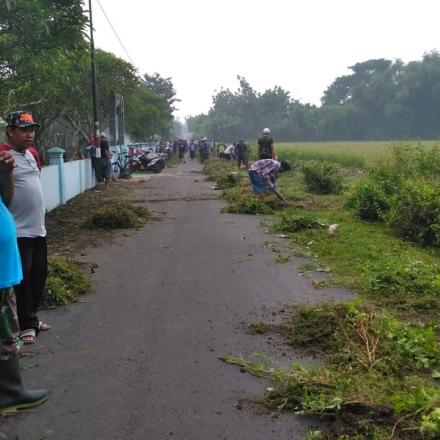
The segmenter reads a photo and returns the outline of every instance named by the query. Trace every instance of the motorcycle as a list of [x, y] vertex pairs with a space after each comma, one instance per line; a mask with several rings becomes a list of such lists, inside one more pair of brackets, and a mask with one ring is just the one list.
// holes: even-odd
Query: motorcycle
[[150, 153], [146, 154], [137, 155], [133, 156], [130, 161], [130, 166], [133, 171], [151, 171], [154, 173], [159, 173], [165, 168], [165, 164], [167, 156], [163, 154]]

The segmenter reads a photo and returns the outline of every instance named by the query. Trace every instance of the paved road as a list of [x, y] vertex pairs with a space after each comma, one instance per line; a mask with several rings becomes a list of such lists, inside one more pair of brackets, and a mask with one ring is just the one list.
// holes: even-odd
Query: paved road
[[246, 324], [272, 318], [289, 303], [313, 302], [336, 296], [345, 297], [347, 292], [315, 290], [310, 280], [297, 276], [293, 264], [274, 265], [274, 253], [263, 244], [270, 239], [259, 226], [260, 217], [220, 215], [222, 203], [203, 176], [193, 172], [196, 162], [183, 165], [151, 178], [143, 194], [137, 194], [138, 202], [144, 200], [155, 218], [139, 231], [117, 234], [113, 240], [85, 250], [84, 260], [100, 264], [94, 276], [95, 293], [86, 297], [84, 302], [44, 313], [44, 317], [54, 326], [51, 331], [41, 335], [32, 355], [22, 360], [26, 382], [31, 386], [44, 385], [51, 391], [48, 403], [33, 411], [1, 420], [0, 428], [13, 439], [26, 440], [48, 439], [65, 440], [165, 440], [241, 440], [302, 439], [308, 427], [305, 421], [293, 415], [271, 418], [246, 405], [237, 408], [237, 401], [264, 393], [265, 382], [218, 360], [217, 356], [226, 353], [250, 355], [262, 350], [285, 362], [293, 360], [284, 347], [274, 344], [266, 337], [247, 335]]

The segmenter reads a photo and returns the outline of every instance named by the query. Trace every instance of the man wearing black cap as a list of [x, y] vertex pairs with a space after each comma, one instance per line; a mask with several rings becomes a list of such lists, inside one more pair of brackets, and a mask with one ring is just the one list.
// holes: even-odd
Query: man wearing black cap
[[14, 183], [14, 197], [9, 208], [14, 218], [17, 230], [17, 239], [22, 264], [23, 280], [14, 289], [16, 296], [18, 317], [21, 331], [20, 337], [24, 344], [33, 344], [39, 331], [49, 330], [49, 325], [38, 320], [37, 311], [43, 294], [47, 276], [47, 253], [45, 219], [45, 209], [41, 184], [38, 153], [32, 147], [35, 136], [35, 129], [40, 126], [34, 121], [31, 112], [16, 111], [8, 114], [6, 132], [9, 143], [0, 145], [0, 150], [8, 151], [15, 162], [15, 167], [13, 171]]

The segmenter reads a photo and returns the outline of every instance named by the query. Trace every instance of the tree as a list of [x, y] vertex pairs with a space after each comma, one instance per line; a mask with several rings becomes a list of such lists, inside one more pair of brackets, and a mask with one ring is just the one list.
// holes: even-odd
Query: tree
[[155, 135], [167, 136], [169, 132], [171, 118], [167, 104], [163, 97], [157, 95], [142, 83], [139, 83], [134, 90], [125, 96], [126, 110], [126, 119], [127, 131], [134, 141], [143, 141]]
[[152, 75], [145, 73], [143, 77], [143, 81], [145, 85], [149, 88], [156, 94], [162, 97], [166, 100], [170, 113], [177, 109], [173, 105], [181, 100], [176, 98], [176, 93], [172, 81], [172, 77], [164, 78], [157, 72]]

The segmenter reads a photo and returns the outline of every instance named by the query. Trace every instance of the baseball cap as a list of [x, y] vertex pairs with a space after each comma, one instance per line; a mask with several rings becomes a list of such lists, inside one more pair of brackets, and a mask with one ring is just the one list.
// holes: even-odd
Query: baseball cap
[[40, 125], [33, 121], [32, 113], [23, 111], [15, 111], [9, 113], [6, 118], [7, 126], [15, 128], [22, 128], [35, 126], [36, 128]]

